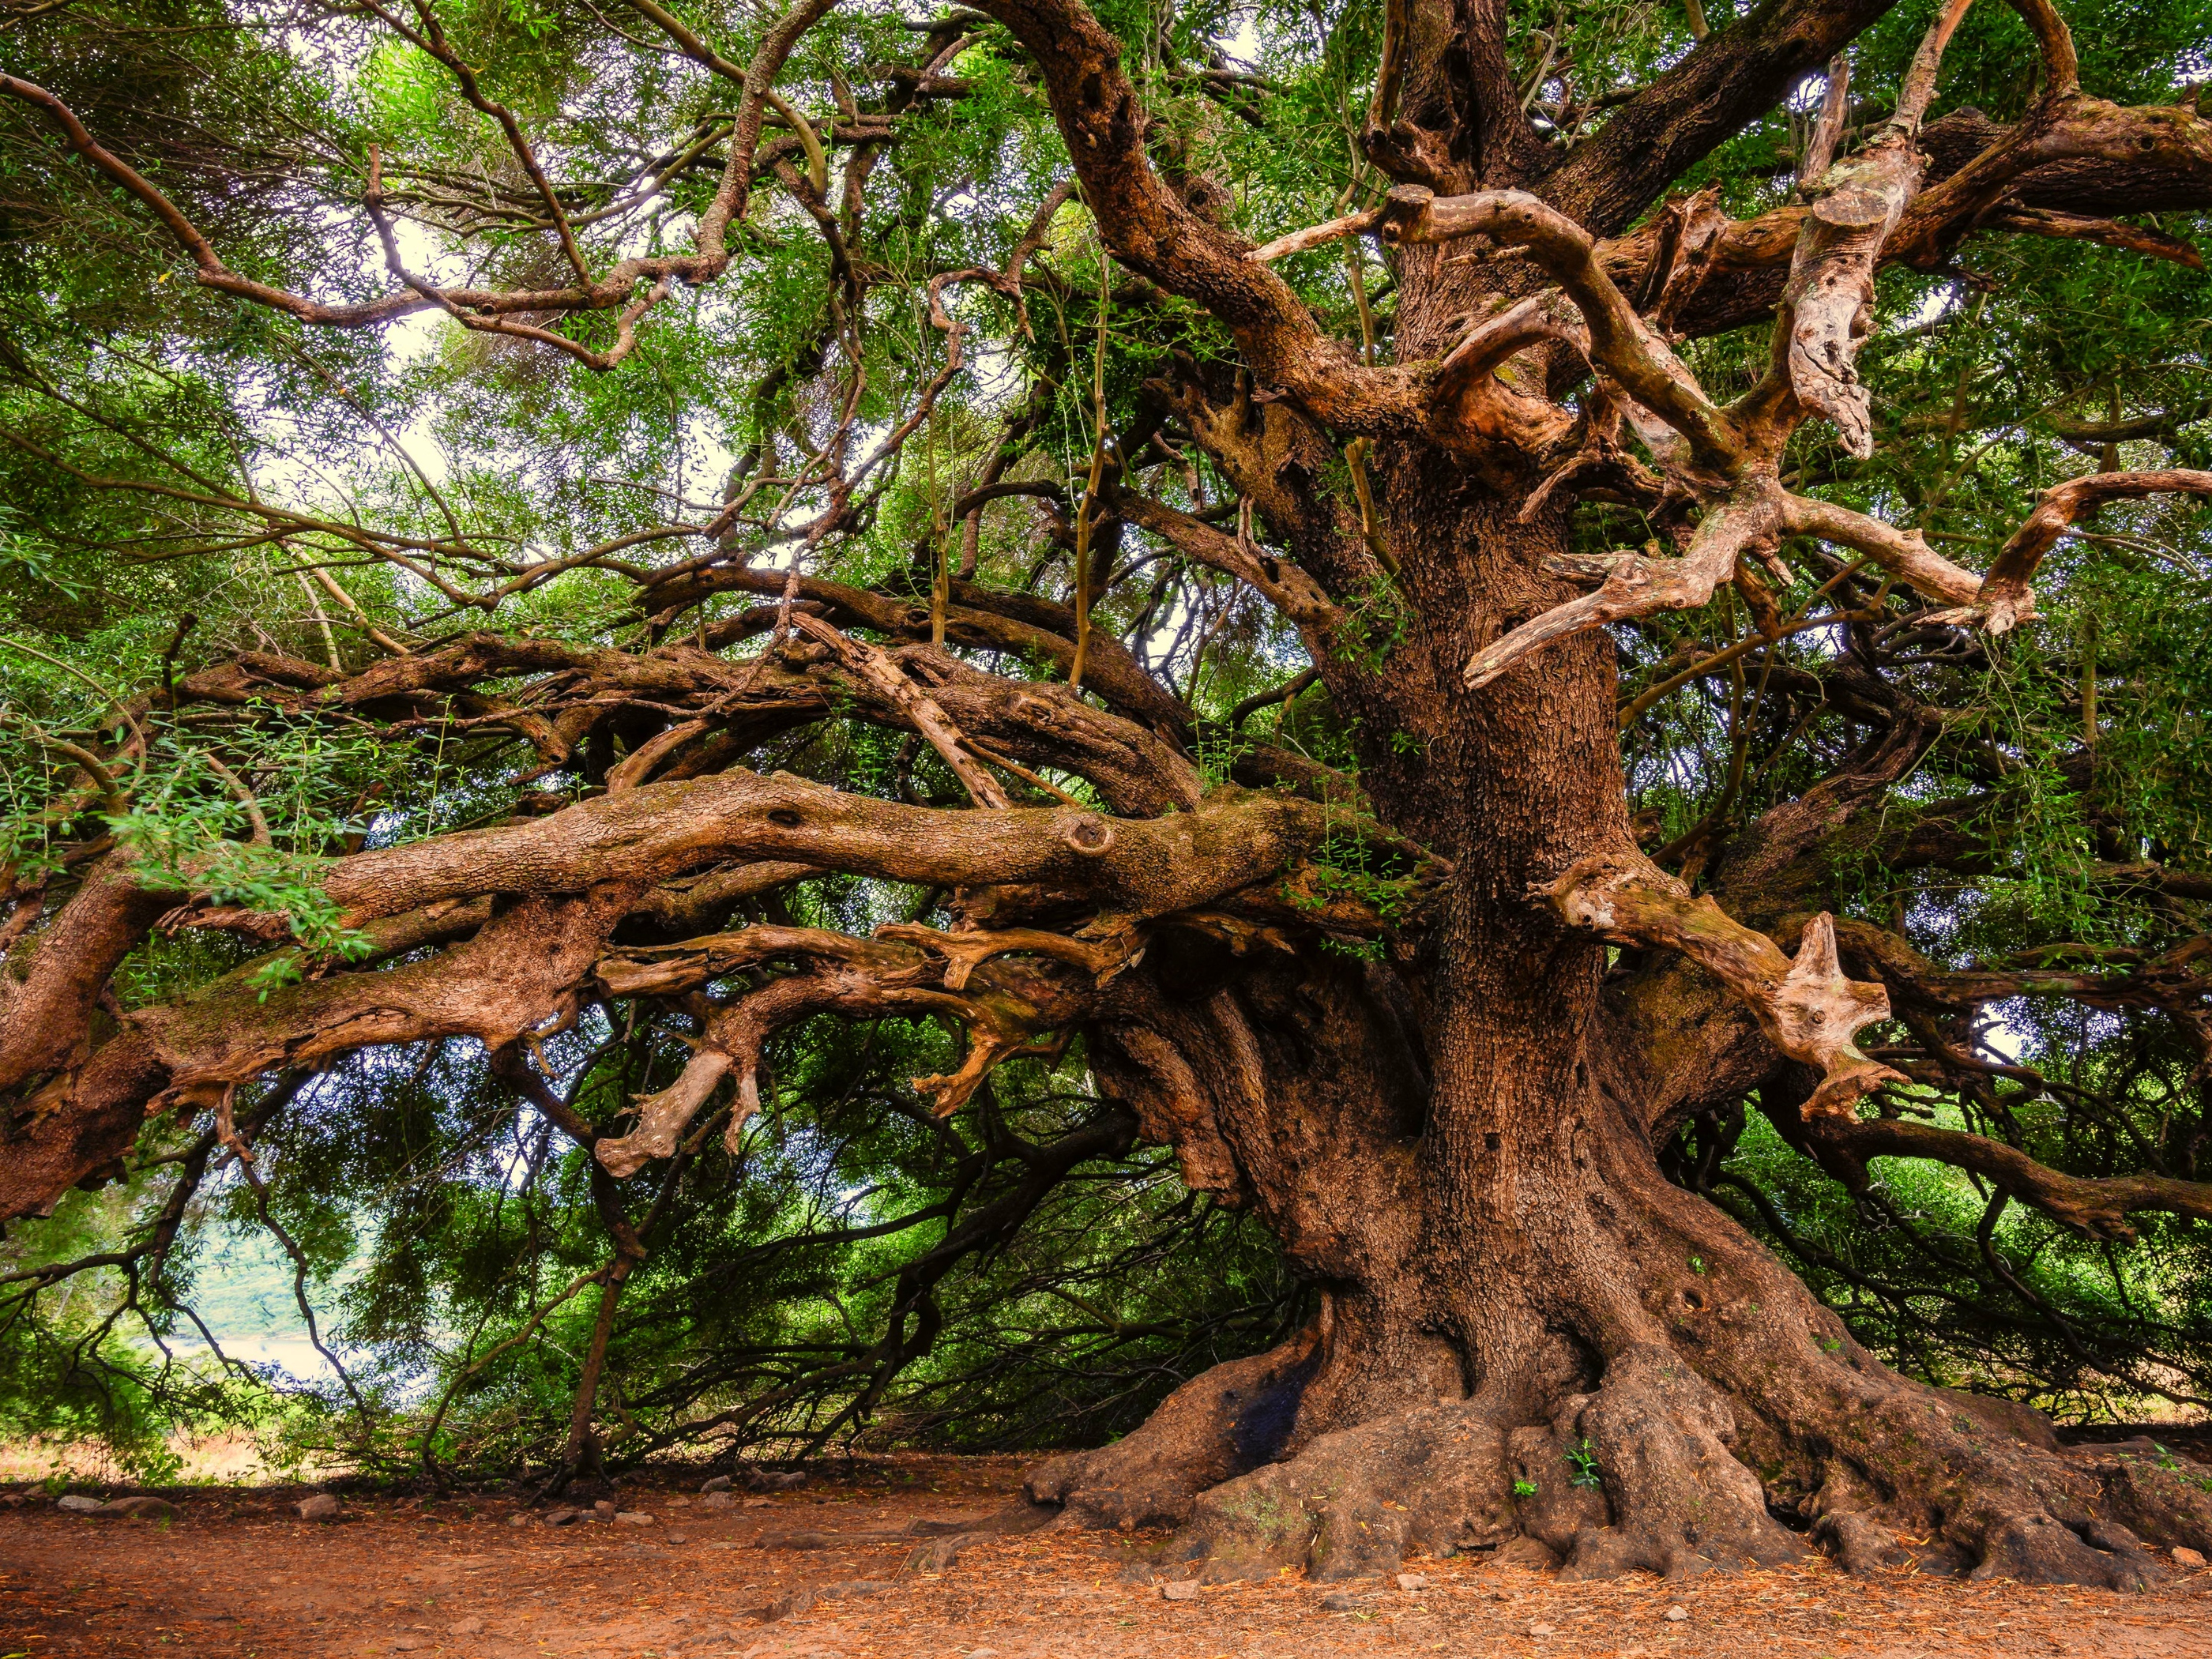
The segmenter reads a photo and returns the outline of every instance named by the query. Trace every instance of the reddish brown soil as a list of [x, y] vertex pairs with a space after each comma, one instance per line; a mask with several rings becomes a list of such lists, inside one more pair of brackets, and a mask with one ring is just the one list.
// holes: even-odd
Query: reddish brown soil
[[[1009, 1460], [898, 1459], [877, 1474], [715, 1515], [647, 1482], [625, 1489], [624, 1505], [654, 1516], [651, 1525], [508, 1526], [515, 1504], [496, 1498], [435, 1504], [355, 1499], [335, 1525], [299, 1522], [279, 1492], [175, 1493], [184, 1515], [170, 1523], [82, 1518], [46, 1507], [0, 1510], [0, 1659], [433, 1654], [480, 1659], [591, 1655], [592, 1659], [1328, 1659], [1356, 1655], [1692, 1656], [2063, 1655], [2111, 1659], [2203, 1659], [2212, 1653], [2212, 1571], [2180, 1576], [2145, 1596], [1895, 1577], [1855, 1582], [1821, 1565], [1668, 1585], [1648, 1577], [1587, 1585], [1460, 1560], [1412, 1564], [1434, 1582], [1410, 1593], [1382, 1581], [1325, 1587], [1295, 1580], [1204, 1589], [1191, 1601], [1166, 1601], [1146, 1577], [1148, 1540], [1053, 1533], [991, 1539], [966, 1548], [945, 1572], [902, 1571], [913, 1538], [837, 1539], [817, 1548], [758, 1547], [763, 1537], [898, 1532], [912, 1522], [982, 1516], [1012, 1492], [1018, 1467]], [[776, 1599], [857, 1580], [885, 1584], [873, 1593], [824, 1595], [810, 1609], [769, 1620]], [[1364, 1602], [1348, 1612], [1323, 1608], [1331, 1590]]]

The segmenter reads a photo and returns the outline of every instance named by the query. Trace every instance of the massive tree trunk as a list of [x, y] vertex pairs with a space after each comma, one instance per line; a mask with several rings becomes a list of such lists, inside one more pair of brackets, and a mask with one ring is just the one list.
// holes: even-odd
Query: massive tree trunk
[[1461, 887], [1453, 959], [1430, 995], [1387, 966], [1326, 961], [1237, 970], [1207, 950], [1161, 955], [1095, 1036], [1101, 1080], [1139, 1106], [1147, 1132], [1177, 1146], [1188, 1182], [1263, 1215], [1322, 1295], [1318, 1323], [1273, 1352], [1222, 1365], [1183, 1386], [1143, 1429], [1109, 1448], [1054, 1459], [1030, 1474], [1025, 1493], [1070, 1525], [1179, 1528], [1163, 1568], [1219, 1580], [1302, 1569], [1327, 1580], [1394, 1572], [1407, 1557], [1472, 1550], [1586, 1577], [1785, 1563], [1820, 1545], [1856, 1571], [1890, 1566], [2130, 1589], [2160, 1574], [2143, 1547], [2201, 1542], [2212, 1507], [2184, 1475], [2102, 1449], [2063, 1451], [2046, 1421], [2028, 1408], [1916, 1383], [1887, 1368], [1733, 1218], [1662, 1177], [1645, 1117], [1607, 1045], [1614, 1033], [1597, 1004], [1595, 951], [1560, 931], [1516, 928]]
[[[1669, 1011], [1607, 1002], [1605, 944], [1533, 897], [1594, 856], [1635, 857], [1619, 768], [1612, 643], [1593, 632], [1554, 645], [1539, 663], [1470, 691], [1461, 667], [1501, 633], [1576, 592], [1544, 571], [1565, 552], [1563, 517], [1468, 482], [1434, 450], [1409, 442], [1384, 448], [1389, 520], [1416, 618], [1397, 655], [1389, 716], [1420, 741], [1401, 746], [1370, 722], [1361, 775], [1385, 823], [1451, 860], [1424, 930], [1378, 961], [1235, 962], [1217, 948], [1157, 948], [1096, 1032], [1098, 1071], [1181, 1155], [1186, 1180], [1262, 1215], [1322, 1297], [1319, 1324], [1279, 1350], [1200, 1375], [1125, 1443], [1044, 1464], [1024, 1489], [1071, 1524], [1178, 1527], [1166, 1559], [1206, 1579], [1268, 1576], [1294, 1567], [1328, 1580], [1393, 1572], [1408, 1555], [1497, 1551], [1581, 1578], [1784, 1564], [1819, 1543], [1857, 1571], [1886, 1565], [2131, 1588], [2162, 1571], [2143, 1546], [2191, 1544], [2212, 1527], [2212, 1502], [2184, 1478], [2100, 1450], [2069, 1454], [2034, 1411], [1912, 1382], [1883, 1364], [1727, 1213], [1665, 1179], [1656, 1157], [1672, 1103], [1653, 1098], [1638, 1025]], [[1747, 1020], [1731, 1033], [1760, 1070], [1772, 1055]], [[1404, 306], [1419, 317], [1421, 270], [1409, 262]]]

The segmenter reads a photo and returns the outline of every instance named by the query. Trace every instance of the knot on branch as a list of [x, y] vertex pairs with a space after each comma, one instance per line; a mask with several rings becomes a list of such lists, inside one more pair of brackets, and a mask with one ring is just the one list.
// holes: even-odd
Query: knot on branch
[[1091, 857], [1103, 856], [1112, 849], [1116, 839], [1115, 829], [1109, 821], [1097, 815], [1085, 813], [1070, 817], [1060, 833], [1064, 843], [1078, 854]]

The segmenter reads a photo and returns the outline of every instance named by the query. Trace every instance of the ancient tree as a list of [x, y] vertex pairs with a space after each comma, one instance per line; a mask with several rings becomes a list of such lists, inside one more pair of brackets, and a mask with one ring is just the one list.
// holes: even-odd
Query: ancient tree
[[[2191, 100], [2128, 107], [2098, 97], [2050, 0], [1890, 17], [1883, 0], [1771, 0], [1744, 15], [1569, 21], [1480, 0], [1296, 18], [1338, 94], [1334, 172], [1239, 175], [1289, 88], [1224, 53], [1232, 20], [1028, 0], [927, 14], [575, 7], [517, 34], [505, 10], [371, 0], [294, 17], [343, 55], [404, 52], [446, 131], [291, 118], [249, 146], [216, 137], [234, 111], [149, 112], [90, 73], [0, 76], [15, 148], [69, 234], [138, 250], [144, 304], [325, 368], [319, 398], [343, 401], [395, 325], [424, 324], [513, 396], [574, 376], [648, 400], [766, 270], [811, 272], [744, 392], [755, 422], [726, 478], [628, 498], [629, 521], [551, 548], [494, 534], [420, 472], [380, 502], [165, 451], [20, 356], [17, 379], [69, 413], [10, 439], [20, 461], [121, 507], [148, 562], [258, 550], [303, 632], [210, 642], [180, 623], [153, 678], [100, 685], [88, 723], [18, 732], [40, 757], [10, 886], [0, 1000], [5, 1214], [32, 1217], [116, 1170], [152, 1126], [240, 1158], [301, 1079], [378, 1048], [472, 1038], [516, 1096], [591, 1148], [603, 1185], [653, 1181], [761, 1111], [780, 1033], [819, 1018], [945, 1021], [963, 1052], [913, 1090], [939, 1115], [970, 1110], [1001, 1066], [1078, 1066], [1117, 1115], [1097, 1136], [1172, 1145], [1188, 1186], [1263, 1218], [1321, 1308], [1294, 1340], [1191, 1380], [1136, 1435], [1039, 1468], [1029, 1498], [1064, 1525], [1169, 1525], [1201, 1575], [1374, 1573], [1412, 1553], [1510, 1547], [1587, 1577], [1836, 1556], [2118, 1587], [2159, 1571], [2146, 1547], [2212, 1546], [2212, 1492], [2154, 1460], [2063, 1449], [2035, 1411], [1910, 1379], [1881, 1361], [1714, 1196], [1716, 1148], [1755, 1109], [1798, 1155], [1862, 1194], [1883, 1158], [1952, 1168], [1989, 1202], [1984, 1255], [2008, 1206], [2119, 1246], [2148, 1218], [2212, 1221], [2204, 1167], [2203, 850], [2103, 819], [2083, 879], [2143, 921], [2129, 945], [1968, 963], [1941, 948], [1948, 902], [1866, 903], [1860, 867], [1966, 885], [2002, 872], [2005, 781], [2031, 763], [1980, 683], [2038, 637], [2038, 569], [2087, 536], [2135, 545], [2212, 492], [2212, 471], [2128, 468], [2183, 419], [2121, 386], [2073, 428], [2077, 475], [2019, 478], [2033, 506], [2002, 538], [1923, 535], [1933, 498], [1851, 494], [1859, 468], [1928, 410], [1885, 410], [1861, 359], [1913, 331], [1975, 326], [1977, 250], [2030, 240], [2100, 269], [2200, 263], [2185, 241], [2124, 216], [2212, 207], [2212, 130]], [[2197, 1045], [2172, 1144], [2102, 1174], [2037, 1155], [2019, 1067], [1977, 1042], [1992, 1004], [2067, 1000]], [[272, 728], [471, 757], [499, 787], [428, 833], [370, 822], [289, 847], [268, 798], [289, 786], [252, 737]], [[689, 1058], [611, 1119], [577, 1113], [559, 1038], [644, 1020], [681, 1032]], [[1680, 692], [1729, 712], [1671, 822], [1623, 758]], [[2045, 647], [2075, 697], [2047, 763], [2088, 791], [2100, 774], [2099, 669], [2089, 630]], [[833, 874], [917, 897], [873, 931], [812, 925], [777, 896]], [[1942, 95], [1972, 30], [2022, 67], [2006, 119]], [[124, 965], [197, 936], [233, 952], [201, 983], [118, 996]], [[1881, 303], [1903, 276], [1952, 281], [1950, 310]], [[1969, 407], [1962, 377], [1948, 439], [2031, 417]], [[992, 128], [1001, 163], [945, 151], [966, 119]], [[550, 626], [534, 604], [592, 593], [591, 625]], [[1745, 134], [1784, 139], [1747, 174]]]

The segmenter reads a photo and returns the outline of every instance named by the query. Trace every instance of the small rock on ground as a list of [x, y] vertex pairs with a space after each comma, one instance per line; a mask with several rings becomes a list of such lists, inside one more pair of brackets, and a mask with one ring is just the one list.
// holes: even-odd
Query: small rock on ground
[[736, 1501], [728, 1489], [725, 1487], [708, 1492], [700, 1501], [700, 1507], [710, 1510], [722, 1510], [735, 1508]]
[[330, 1493], [319, 1493], [296, 1504], [296, 1510], [302, 1519], [313, 1522], [327, 1522], [334, 1520], [343, 1512], [343, 1504], [339, 1498]]
[[1549, 1637], [1556, 1633], [1555, 1627], [1548, 1623], [1533, 1623], [1528, 1627], [1528, 1634], [1533, 1638], [1543, 1638]]
[[582, 1517], [582, 1512], [574, 1508], [559, 1508], [547, 1513], [544, 1517], [544, 1524], [551, 1527], [565, 1527], [574, 1523]]
[[2176, 1547], [2171, 1551], [2172, 1558], [2178, 1565], [2188, 1569], [2200, 1569], [2207, 1565], [2207, 1559], [2201, 1552], [2184, 1547]]
[[729, 1492], [733, 1483], [731, 1475], [723, 1474], [711, 1477], [703, 1483], [700, 1490], [702, 1493], [712, 1494]]
[[1321, 1603], [1324, 1610], [1334, 1612], [1346, 1612], [1362, 1610], [1369, 1606], [1368, 1598], [1350, 1592], [1336, 1591], [1324, 1595]]
[[1690, 1616], [1686, 1608], [1680, 1604], [1669, 1606], [1663, 1616], [1667, 1622], [1676, 1623], [1686, 1621]]
[[616, 1523], [634, 1526], [643, 1526], [653, 1524], [654, 1517], [648, 1513], [635, 1511], [617, 1511], [612, 1517]]
[[1164, 1583], [1160, 1588], [1161, 1598], [1170, 1601], [1189, 1601], [1198, 1599], [1200, 1586], [1197, 1580], [1186, 1580]]
[[962, 1535], [927, 1539], [909, 1553], [901, 1570], [902, 1573], [919, 1572], [941, 1572], [950, 1569], [960, 1550], [969, 1540]]
[[1431, 1587], [1431, 1581], [1428, 1575], [1415, 1573], [1402, 1573], [1396, 1576], [1395, 1582], [1400, 1590], [1410, 1592], [1423, 1590]]
[[765, 1622], [774, 1622], [805, 1612], [814, 1605], [817, 1597], [811, 1589], [802, 1587], [776, 1599], [769, 1605], [764, 1616]]
[[470, 1617], [454, 1622], [448, 1626], [449, 1632], [455, 1635], [465, 1636], [481, 1634], [484, 1628], [484, 1620], [477, 1617]]
[[80, 1513], [94, 1513], [103, 1508], [101, 1500], [80, 1494], [66, 1494], [57, 1500], [57, 1507], [62, 1510]]
[[153, 1520], [178, 1518], [181, 1513], [177, 1506], [160, 1498], [150, 1495], [136, 1495], [109, 1501], [93, 1512], [100, 1515]]

